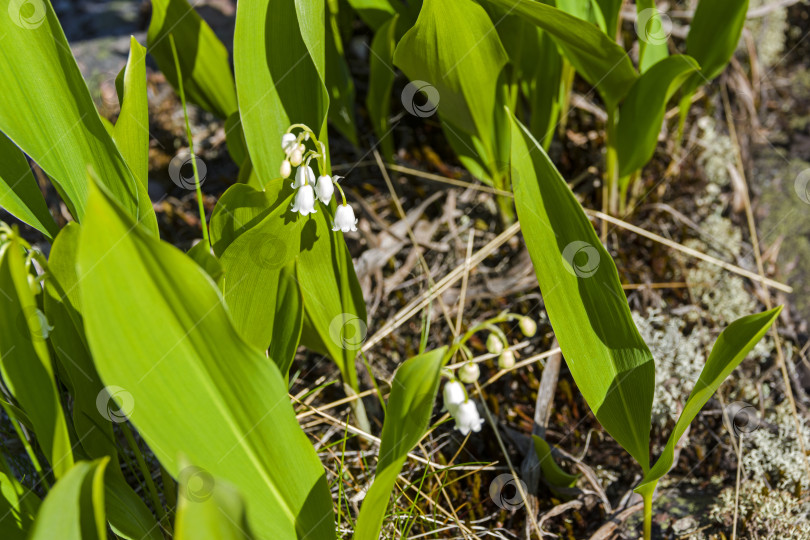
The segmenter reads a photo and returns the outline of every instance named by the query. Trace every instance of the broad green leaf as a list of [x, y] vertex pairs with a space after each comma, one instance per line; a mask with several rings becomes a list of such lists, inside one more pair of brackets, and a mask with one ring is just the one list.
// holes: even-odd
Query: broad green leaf
[[203, 469], [189, 464], [185, 464], [178, 485], [178, 504], [174, 535], [175, 540], [250, 540], [254, 537], [249, 533], [250, 529], [246, 519], [244, 501], [236, 488], [222, 479], [213, 477]]
[[209, 231], [214, 253], [221, 258], [227, 248], [237, 237], [255, 226], [285, 200], [289, 193], [282, 195], [282, 191], [290, 184], [279, 180], [270, 182], [265, 191], [246, 184], [236, 184], [230, 187], [218, 200], [210, 219]]
[[533, 135], [541, 142], [544, 149], [548, 150], [552, 141], [559, 119], [562, 100], [561, 91], [563, 60], [555, 44], [546, 32], [542, 32], [536, 53], [539, 58], [536, 68], [531, 80], [531, 87], [529, 98], [531, 106], [530, 127]]
[[442, 347], [405, 361], [398, 369], [394, 377], [382, 432], [375, 480], [364, 498], [356, 526], [354, 538], [361, 539], [374, 539], [380, 537], [380, 531], [389, 501], [397, 478], [408, 454], [424, 435], [427, 429], [438, 389], [446, 348]]
[[73, 426], [80, 444], [90, 458], [96, 459], [108, 456], [112, 462], [105, 471], [105, 498], [107, 518], [119, 537], [134, 540], [161, 540], [162, 536], [153, 516], [142, 500], [125, 481], [120, 468], [111, 419], [120, 420], [109, 413], [110, 402], [100, 409], [97, 400], [104, 387], [94, 365], [85, 339], [76, 268], [76, 259], [78, 252], [79, 224], [69, 223], [55, 239], [49, 255], [44, 304], [45, 313], [53, 328], [49, 336], [59, 362], [61, 380], [68, 388], [73, 399]]
[[104, 472], [108, 461], [106, 458], [91, 462], [83, 461], [78, 462], [56, 483], [42, 502], [30, 536], [30, 540], [50, 540], [57, 538], [64, 540], [103, 540], [107, 538], [106, 531], [104, 505]]
[[147, 35], [148, 52], [154, 57], [163, 73], [174, 88], [178, 89], [178, 79], [168, 35], [173, 34], [177, 43], [181, 45], [178, 49], [179, 62], [183, 76], [184, 90], [188, 100], [213, 113], [225, 120], [238, 109], [233, 76], [229, 65], [228, 51], [209, 26], [186, 0], [152, 0], [152, 16]]
[[0, 206], [22, 221], [35, 228], [51, 239], [58, 233], [58, 227], [50, 212], [34, 175], [25, 156], [15, 144], [0, 131]]
[[[102, 123], [58, 20], [49, 2], [45, 0], [36, 4], [21, 2], [14, 4], [18, 11], [2, 8], [5, 16], [0, 16], [0, 94], [4, 102], [0, 110], [0, 129], [51, 178], [74, 217], [80, 221], [84, 218], [88, 186], [88, 166], [104, 182], [114, 197], [127, 211], [129, 216], [138, 217], [138, 184]], [[42, 9], [32, 15], [25, 9], [34, 9], [34, 5]]]
[[[485, 154], [478, 158], [488, 164], [495, 162], [495, 140], [493, 112], [496, 104], [497, 79], [508, 58], [492, 22], [484, 9], [472, 0], [425, 0], [415, 26], [406, 33], [397, 46], [393, 61], [412, 81], [409, 88], [414, 89], [430, 84], [439, 103], [432, 103], [433, 108], [437, 106], [442, 119], [464, 133], [477, 137], [484, 143]], [[414, 90], [409, 97], [413, 108], [420, 98]]]
[[[313, 332], [302, 331], [302, 344], [317, 351], [320, 345], [325, 346], [327, 354], [338, 364], [346, 384], [357, 392], [359, 388], [354, 361], [366, 336], [366, 307], [352, 261], [341, 231], [333, 232], [331, 224], [335, 206], [334, 201], [329, 210], [320, 204], [316, 215], [310, 215], [302, 231], [301, 251], [298, 257], [297, 274], [307, 316], [313, 327]], [[314, 332], [319, 339], [311, 339]]]
[[580, 74], [599, 91], [608, 109], [614, 109], [624, 98], [637, 78], [637, 74], [626, 52], [613, 40], [594, 25], [562, 11], [534, 0], [482, 0], [490, 4], [499, 6], [522, 16], [547, 32], [554, 38], [562, 52]]
[[355, 10], [363, 21], [376, 32], [379, 32], [381, 27], [397, 14], [397, 10], [394, 4], [395, 0], [348, 0], [349, 5]]
[[284, 155], [280, 146], [281, 136], [291, 124], [300, 123], [308, 125], [323, 143], [327, 144], [326, 122], [329, 98], [325, 83], [325, 11], [324, 0], [256, 0], [238, 3], [234, 43], [234, 64], [242, 124], [251, 160], [260, 184], [264, 186], [277, 176]]
[[656, 9], [655, 0], [636, 0], [637, 17], [636, 32], [638, 36], [639, 54], [639, 70], [642, 74], [655, 64], [669, 56], [669, 52], [667, 43], [670, 31], [664, 24], [670, 20], [661, 17], [661, 13]]
[[647, 473], [635, 491], [643, 495], [652, 495], [658, 480], [669, 472], [673, 465], [675, 447], [692, 421], [722, 383], [741, 362], [767, 331], [780, 314], [782, 305], [768, 311], [743, 317], [733, 322], [720, 334], [692, 391], [662, 453], [651, 469]]
[[566, 472], [558, 466], [553, 457], [552, 450], [549, 444], [542, 438], [534, 434], [532, 437], [536, 454], [537, 455], [544, 480], [552, 487], [560, 488], [573, 487], [578, 478], [578, 475], [573, 475]]
[[241, 168], [247, 158], [249, 157], [239, 114], [238, 110], [229, 116], [226, 121], [224, 126], [228, 151], [232, 159]]
[[654, 65], [637, 80], [620, 109], [617, 131], [616, 143], [619, 165], [619, 175], [623, 177], [643, 167], [652, 157], [656, 147], [664, 116], [667, 102], [684, 81], [700, 67], [691, 57], [683, 55], [674, 55], [663, 60]]
[[591, 0], [597, 4], [602, 14], [607, 35], [613, 40], [615, 40], [619, 24], [619, 16], [624, 0]]
[[729, 61], [739, 42], [744, 25], [749, 4], [748, 0], [699, 0], [690, 27], [686, 42], [687, 53], [701, 65], [700, 83], [707, 82], [720, 74]]
[[[119, 387], [133, 396], [128, 416], [167, 471], [177, 478], [181, 475], [180, 453], [213, 475], [233, 483], [245, 497], [249, 523], [258, 538], [334, 538], [332, 504], [323, 469], [309, 441], [298, 425], [279, 370], [265, 355], [242, 340], [233, 325], [217, 287], [203, 269], [176, 248], [158, 240], [133, 225], [107, 195], [96, 189], [91, 193], [91, 215], [81, 230], [78, 261], [82, 304], [95, 306], [84, 313], [85, 331], [98, 372], [109, 387]], [[129, 287], [120, 287], [123, 279]]]
[[200, 240], [188, 250], [187, 255], [197, 263], [217, 284], [221, 284], [224, 274], [221, 262], [211, 253], [211, 249], [205, 240]]
[[547, 312], [567, 364], [578, 387], [600, 423], [641, 465], [645, 473], [649, 467], [650, 417], [654, 386], [654, 364], [652, 356], [634, 324], [613, 260], [600, 242], [582, 208], [545, 152], [522, 124], [513, 118], [512, 136], [512, 180], [518, 217], [536, 273]]
[[355, 94], [354, 83], [344, 53], [344, 49], [339, 32], [334, 31], [333, 26], [337, 24], [333, 19], [338, 13], [329, 15], [331, 25], [327, 21], [326, 30], [325, 48], [326, 60], [325, 83], [330, 97], [329, 104], [328, 118], [335, 128], [354, 145], [358, 145], [354, 108]]
[[396, 74], [393, 65], [393, 57], [396, 44], [395, 39], [395, 34], [398, 16], [394, 16], [379, 27], [372, 39], [369, 72], [369, 84], [366, 102], [366, 106], [374, 132], [379, 142], [383, 157], [386, 161], [392, 158], [394, 151], [393, 137], [389, 120], [392, 90]]
[[22, 248], [15, 238], [0, 248], [0, 372], [7, 388], [25, 412], [34, 428], [39, 445], [58, 479], [64, 476], [73, 464], [73, 456], [66, 423], [54, 377], [46, 339], [47, 335], [46, 322], [29, 287]]
[[24, 540], [33, 523], [40, 501], [36, 494], [24, 487], [14, 476], [7, 463], [5, 456], [0, 456], [0, 536], [5, 540]]
[[156, 235], [158, 234], [157, 219], [148, 194], [148, 172], [149, 128], [145, 62], [146, 49], [131, 36], [129, 59], [122, 73], [120, 94], [121, 110], [112, 132], [112, 137], [121, 154], [139, 185], [138, 192], [139, 214], [143, 223]]

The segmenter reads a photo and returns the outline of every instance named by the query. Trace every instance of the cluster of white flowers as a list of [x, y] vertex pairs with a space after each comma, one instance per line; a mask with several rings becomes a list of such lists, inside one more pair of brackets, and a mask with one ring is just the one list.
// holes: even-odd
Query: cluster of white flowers
[[[290, 127], [287, 133], [283, 134], [281, 141], [281, 145], [286, 157], [280, 168], [280, 175], [284, 178], [289, 178], [292, 173], [293, 167], [297, 167], [291, 187], [297, 191], [292, 206], [292, 211], [297, 212], [304, 216], [316, 213], [315, 204], [317, 199], [326, 206], [330, 203], [336, 187], [340, 192], [343, 204], [338, 204], [333, 224], [333, 231], [341, 230], [343, 232], [356, 231], [357, 220], [352, 207], [347, 204], [343, 191], [338, 184], [339, 176], [331, 176], [325, 173], [325, 148], [323, 144], [317, 141], [309, 128], [300, 125]], [[316, 178], [310, 162], [313, 158], [317, 161], [322, 174]], [[307, 151], [305, 142], [312, 139], [319, 151]], [[302, 131], [297, 135], [290, 131], [295, 127], [303, 127]]]
[[444, 403], [444, 407], [453, 417], [456, 423], [456, 427], [465, 437], [470, 431], [479, 432], [483, 423], [483, 419], [481, 419], [474, 401], [470, 400], [462, 383], [456, 380], [451, 380], [446, 383], [443, 391]]

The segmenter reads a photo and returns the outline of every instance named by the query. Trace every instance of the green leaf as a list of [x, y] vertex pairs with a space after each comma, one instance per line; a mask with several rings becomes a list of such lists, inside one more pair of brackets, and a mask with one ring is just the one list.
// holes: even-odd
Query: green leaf
[[356, 11], [364, 22], [376, 32], [379, 32], [381, 27], [397, 14], [397, 10], [392, 0], [348, 0], [349, 5]]
[[215, 257], [211, 252], [211, 248], [205, 240], [201, 240], [189, 249], [187, 255], [197, 263], [200, 267], [204, 269], [214, 282], [220, 285], [224, 276], [224, 271], [220, 260]]
[[0, 16], [0, 34], [3, 44], [0, 48], [0, 91], [4, 103], [0, 110], [0, 129], [51, 178], [74, 217], [80, 221], [84, 218], [88, 186], [88, 166], [104, 182], [115, 198], [127, 211], [130, 216], [138, 217], [139, 200], [138, 185], [102, 122], [55, 14], [49, 2], [37, 3], [44, 11], [35, 22], [25, 18], [24, 10], [34, 5], [20, 1], [18, 17]]
[[24, 540], [33, 523], [40, 501], [36, 494], [24, 487], [16, 478], [8, 466], [5, 456], [0, 456], [0, 536], [5, 540]]
[[379, 538], [381, 528], [396, 480], [409, 453], [423, 437], [428, 427], [438, 389], [446, 348], [446, 346], [406, 360], [398, 369], [394, 377], [382, 432], [375, 480], [364, 498], [355, 530], [355, 538], [364, 539]]
[[177, 43], [182, 44], [178, 49], [179, 62], [183, 76], [184, 90], [188, 100], [225, 120], [238, 109], [233, 76], [230, 69], [228, 51], [209, 26], [186, 0], [152, 0], [152, 16], [147, 35], [148, 52], [153, 56], [167, 79], [174, 88], [178, 89], [178, 79], [168, 35], [173, 34]]
[[619, 16], [624, 0], [591, 0], [597, 4], [603, 16], [606, 32], [610, 39], [615, 41], [619, 23]]
[[[497, 79], [508, 58], [488, 14], [482, 7], [471, 0], [425, 0], [416, 23], [401, 39], [394, 54], [394, 62], [412, 81], [411, 88], [415, 89], [427, 83], [434, 88], [439, 101], [435, 104], [443, 120], [465, 133], [477, 137], [483, 142], [486, 153], [478, 158], [488, 164], [495, 162], [495, 150], [493, 144], [495, 140], [493, 112], [496, 104]], [[418, 99], [414, 92], [411, 101]]]
[[50, 239], [56, 236], [59, 229], [49, 210], [41, 190], [25, 156], [15, 144], [0, 131], [0, 206], [20, 220], [37, 229]]
[[240, 118], [239, 111], [236, 111], [229, 116], [226, 121], [224, 126], [226, 137], [226, 141], [229, 153], [234, 162], [241, 167], [249, 157]]
[[643, 495], [652, 495], [658, 480], [669, 472], [673, 465], [675, 447], [689, 425], [721, 384], [740, 363], [763, 336], [780, 314], [782, 305], [768, 311], [740, 318], [732, 323], [720, 334], [692, 391], [661, 455], [650, 470], [646, 473], [640, 485], [634, 490]]
[[663, 120], [667, 102], [684, 81], [700, 67], [691, 57], [683, 55], [674, 55], [663, 60], [654, 65], [637, 80], [620, 109], [617, 131], [616, 143], [619, 165], [619, 175], [623, 177], [643, 167], [653, 156]]
[[127, 483], [119, 469], [116, 465], [107, 469], [105, 476], [105, 507], [107, 518], [112, 529], [116, 535], [127, 540], [163, 540], [163, 535], [160, 528], [153, 515], [142, 499]]
[[253, 539], [246, 518], [244, 500], [234, 486], [222, 479], [213, 477], [203, 469], [189, 464], [185, 464], [178, 486], [179, 496], [174, 538], [178, 540], [248, 540]]
[[396, 75], [393, 65], [393, 57], [396, 44], [395, 37], [398, 16], [394, 16], [379, 27], [372, 39], [369, 72], [369, 84], [366, 102], [366, 107], [371, 121], [372, 127], [379, 142], [382, 154], [385, 161], [391, 159], [394, 153], [394, 147], [389, 118], [393, 85]]
[[46, 339], [47, 335], [42, 315], [30, 289], [21, 244], [14, 238], [0, 249], [0, 372], [7, 388], [25, 412], [33, 425], [39, 445], [51, 466], [57, 479], [63, 477], [73, 464], [73, 456], [66, 423], [55, 381]]
[[324, 0], [256, 0], [238, 3], [234, 43], [234, 61], [237, 89], [240, 102], [248, 105], [241, 108], [241, 120], [252, 164], [262, 187], [277, 177], [284, 156], [279, 143], [282, 135], [293, 122], [307, 124], [323, 143], [327, 144], [326, 120], [329, 103], [329, 97], [325, 84], [325, 13]]
[[641, 465], [645, 473], [649, 466], [650, 417], [654, 386], [654, 364], [652, 355], [636, 329], [613, 261], [600, 242], [582, 208], [544, 151], [522, 124], [513, 118], [512, 136], [512, 179], [518, 216], [552, 326], [574, 380], [600, 423]]
[[695, 11], [686, 40], [687, 53], [694, 58], [701, 66], [700, 76], [695, 77], [698, 85], [713, 79], [722, 72], [736, 49], [743, 29], [749, 4], [748, 0], [700, 0]]
[[[330, 97], [329, 104], [328, 118], [335, 128], [354, 145], [358, 144], [354, 109], [355, 95], [354, 83], [344, 53], [344, 48], [339, 33], [332, 28], [338, 23], [326, 24], [326, 39], [325, 43], [326, 61], [325, 83]], [[330, 15], [330, 22], [333, 17], [337, 17], [337, 13]]]
[[555, 44], [546, 32], [542, 32], [541, 38], [535, 53], [539, 60], [531, 80], [531, 88], [529, 97], [531, 105], [530, 128], [533, 134], [542, 144], [546, 150], [550, 147], [558, 122], [562, 102], [561, 89], [563, 60]]
[[671, 29], [666, 27], [664, 21], [671, 23], [668, 19], [663, 19], [655, 4], [655, 0], [636, 0], [637, 15], [636, 30], [639, 37], [638, 41], [639, 49], [639, 70], [642, 74], [655, 64], [669, 56], [668, 43], [669, 34]]
[[533, 0], [481, 0], [521, 15], [551, 35], [556, 41], [562, 52], [580, 74], [599, 91], [608, 109], [614, 109], [624, 98], [637, 78], [637, 74], [626, 52], [614, 41], [594, 25], [558, 9]]
[[121, 104], [121, 110], [112, 132], [113, 139], [139, 185], [138, 193], [139, 213], [142, 222], [157, 236], [158, 232], [157, 219], [148, 192], [148, 171], [149, 127], [145, 63], [146, 50], [131, 36], [130, 43], [130, 54], [121, 79], [121, 89], [119, 93]]
[[[193, 463], [235, 485], [245, 497], [249, 522], [258, 538], [335, 538], [332, 505], [323, 469], [309, 441], [298, 425], [279, 370], [258, 350], [245, 343], [234, 328], [216, 285], [197, 264], [171, 245], [159, 241], [133, 225], [107, 195], [94, 188], [90, 203], [92, 211], [80, 234], [78, 263], [82, 304], [95, 306], [85, 312], [85, 329], [96, 366], [104, 382], [130, 393], [134, 406], [126, 413], [167, 471], [177, 478], [182, 472], [178, 456], [183, 453]], [[120, 287], [123, 279], [129, 287]]]
[[281, 195], [282, 191], [289, 184], [281, 180], [270, 182], [265, 191], [246, 184], [236, 184], [230, 187], [219, 199], [210, 219], [209, 231], [213, 249], [218, 258], [222, 256], [230, 244], [240, 235], [254, 227], [285, 200], [286, 196]]
[[554, 460], [551, 447], [544, 439], [536, 435], [532, 436], [535, 451], [537, 455], [544, 480], [553, 488], [564, 488], [573, 487], [579, 476], [570, 474], [561, 469]]
[[30, 536], [30, 540], [51, 540], [55, 538], [66, 540], [103, 540], [107, 538], [106, 531], [104, 505], [104, 471], [107, 464], [107, 458], [91, 462], [79, 461], [54, 486], [42, 502]]

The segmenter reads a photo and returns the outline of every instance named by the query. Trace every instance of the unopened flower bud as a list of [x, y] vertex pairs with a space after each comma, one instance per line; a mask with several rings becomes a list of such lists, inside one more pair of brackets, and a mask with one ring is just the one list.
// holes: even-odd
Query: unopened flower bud
[[294, 149], [290, 154], [289, 160], [292, 166], [298, 166], [302, 164], [303, 158], [303, 154], [300, 149]]
[[531, 317], [525, 316], [520, 319], [519, 324], [522, 333], [527, 337], [533, 337], [537, 330], [537, 325]]
[[33, 295], [36, 296], [41, 292], [42, 288], [35, 276], [28, 274], [27, 278], [29, 287]]
[[515, 364], [515, 358], [513, 353], [511, 350], [507, 349], [499, 356], [498, 361], [498, 365], [500, 369], [505, 370], [511, 369]]
[[288, 178], [290, 175], [292, 171], [291, 164], [288, 160], [284, 160], [281, 164], [280, 169], [280, 176], [283, 178]]
[[461, 366], [458, 371], [458, 379], [465, 383], [471, 384], [477, 381], [480, 375], [480, 370], [479, 365], [471, 361]]
[[486, 343], [487, 350], [492, 354], [499, 354], [504, 350], [504, 345], [502, 341], [499, 336], [492, 332], [488, 337]]

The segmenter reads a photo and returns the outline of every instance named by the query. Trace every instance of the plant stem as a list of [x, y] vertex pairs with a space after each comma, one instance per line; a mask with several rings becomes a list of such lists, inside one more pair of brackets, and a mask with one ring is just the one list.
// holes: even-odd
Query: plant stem
[[128, 444], [132, 450], [135, 456], [137, 464], [143, 476], [155, 509], [155, 511], [160, 521], [171, 531], [171, 527], [165, 511], [159, 497], [158, 492], [150, 471], [136, 442], [128, 425], [124, 423], [121, 430]]
[[208, 232], [205, 210], [203, 202], [200, 180], [196, 160], [196, 155], [194, 151], [194, 145], [188, 117], [186, 102], [183, 85], [183, 79], [181, 69], [174, 39], [172, 34], [169, 34], [169, 38], [177, 74], [178, 86], [178, 90], [181, 100], [183, 111], [187, 138], [189, 145], [189, 149], [193, 172], [195, 180], [195, 187], [197, 196], [203, 239], [210, 249], [211, 245]]
[[618, 159], [615, 143], [616, 118], [615, 111], [609, 109], [606, 130], [606, 141], [605, 184], [605, 189], [602, 195], [608, 197], [607, 202], [608, 214], [615, 215], [617, 211], [619, 174]]
[[651, 540], [652, 518], [652, 509], [653, 489], [650, 492], [643, 495], [644, 507], [643, 524], [644, 522], [643, 528], [644, 540]]

